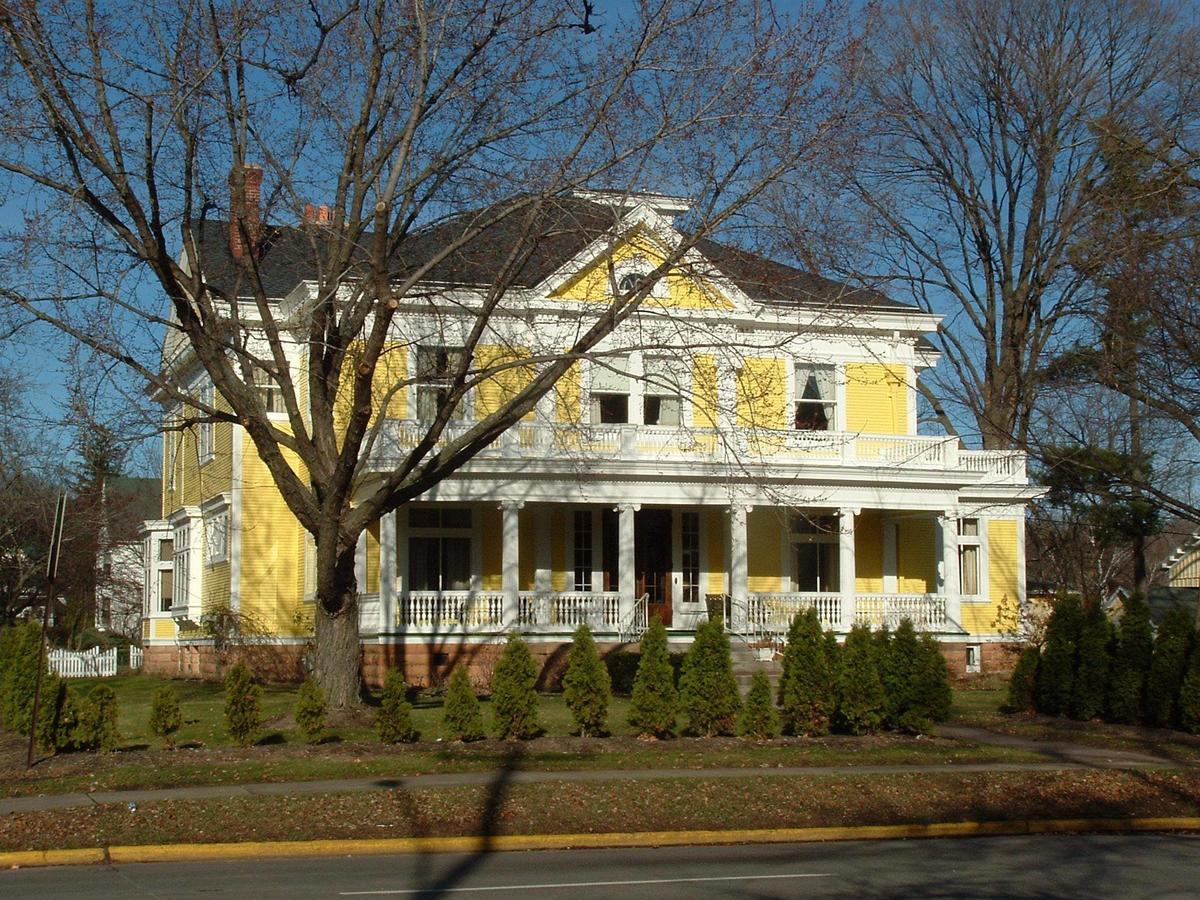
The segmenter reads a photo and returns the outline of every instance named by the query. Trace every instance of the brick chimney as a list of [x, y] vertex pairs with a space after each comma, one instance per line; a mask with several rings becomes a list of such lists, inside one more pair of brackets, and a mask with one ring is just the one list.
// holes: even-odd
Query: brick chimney
[[241, 260], [245, 254], [247, 249], [239, 219], [239, 215], [244, 221], [245, 231], [249, 238], [251, 248], [258, 248], [261, 232], [261, 186], [264, 172], [261, 166], [248, 163], [242, 167], [241, 177], [243, 181], [244, 207], [239, 203], [236, 170], [230, 172], [229, 181], [231, 190], [229, 234], [229, 246], [231, 254], [235, 260]]
[[320, 225], [333, 225], [334, 219], [332, 207], [325, 205], [315, 206], [311, 203], [306, 203], [304, 210], [304, 220], [308, 223]]

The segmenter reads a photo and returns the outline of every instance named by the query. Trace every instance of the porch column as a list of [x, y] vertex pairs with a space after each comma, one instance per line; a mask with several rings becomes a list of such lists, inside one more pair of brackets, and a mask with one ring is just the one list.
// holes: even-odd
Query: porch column
[[735, 503], [729, 510], [730, 536], [730, 593], [732, 601], [730, 629], [739, 632], [745, 629], [747, 622], [748, 600], [748, 580], [747, 517], [750, 507]]
[[519, 510], [523, 504], [519, 501], [504, 501], [501, 506], [503, 512], [502, 525], [502, 575], [503, 609], [502, 620], [506, 628], [516, 628], [519, 621]]
[[551, 509], [543, 505], [533, 506], [534, 530], [536, 540], [534, 552], [535, 556], [535, 567], [534, 584], [536, 595], [536, 608], [534, 621], [538, 624], [547, 624], [550, 620], [550, 595], [552, 588], [552, 557], [551, 552], [552, 544]]
[[410, 587], [409, 583], [408, 534], [408, 512], [406, 506], [403, 512], [397, 510], [393, 517], [393, 527], [395, 538], [395, 567], [393, 571], [395, 588], [394, 593], [398, 616], [394, 621], [398, 624], [407, 624], [406, 600]]
[[394, 630], [396, 625], [396, 580], [395, 576], [396, 564], [396, 510], [382, 516], [380, 523], [379, 570], [380, 586], [380, 614], [379, 631], [384, 632]]
[[939, 589], [945, 600], [946, 617], [951, 626], [961, 625], [961, 592], [959, 562], [958, 518], [949, 510], [939, 518], [942, 553]]
[[839, 509], [839, 579], [841, 599], [840, 631], [848, 632], [854, 624], [856, 605], [856, 582], [855, 518], [860, 512], [860, 508], [847, 508]]
[[617, 508], [619, 513], [618, 544], [618, 578], [619, 600], [619, 620], [624, 623], [631, 616], [635, 601], [636, 582], [635, 563], [635, 514], [639, 507], [639, 504], [622, 504]]

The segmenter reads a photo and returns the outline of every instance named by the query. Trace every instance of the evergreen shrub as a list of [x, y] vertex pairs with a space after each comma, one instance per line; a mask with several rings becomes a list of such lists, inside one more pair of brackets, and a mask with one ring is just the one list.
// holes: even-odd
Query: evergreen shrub
[[759, 671], [754, 673], [749, 690], [746, 697], [738, 727], [738, 732], [740, 736], [757, 739], [773, 739], [779, 732], [779, 717], [772, 700], [770, 680], [765, 672]]
[[324, 734], [326, 721], [326, 704], [324, 692], [310, 675], [301, 685], [298, 692], [294, 710], [294, 716], [301, 734], [307, 743], [318, 743]]
[[685, 657], [680, 678], [680, 704], [688, 717], [689, 727], [693, 733], [704, 736], [735, 734], [741, 704], [736, 681], [733, 672], [729, 639], [721, 618], [714, 618], [703, 623], [697, 628], [692, 645]]
[[836, 708], [834, 722], [839, 731], [859, 735], [877, 731], [883, 723], [884, 695], [875, 660], [876, 653], [871, 630], [866, 625], [855, 625], [850, 631], [840, 652], [836, 689]]
[[919, 714], [908, 715], [918, 704], [918, 672], [923, 662], [920, 642], [911, 620], [904, 618], [893, 635], [889, 635], [886, 628], [876, 633], [877, 647], [877, 662], [884, 695], [884, 725], [889, 728], [923, 732], [928, 730], [927, 720]]
[[600, 659], [590, 628], [582, 623], [575, 632], [563, 683], [564, 698], [581, 735], [599, 735], [605, 732], [611, 684], [608, 670]]
[[382, 742], [391, 744], [400, 743], [409, 743], [418, 740], [420, 736], [412, 721], [412, 707], [407, 698], [407, 685], [401, 671], [397, 669], [391, 669], [386, 676], [382, 690], [380, 706], [376, 714], [376, 729]]
[[1070, 708], [1076, 664], [1076, 655], [1082, 620], [1082, 610], [1078, 597], [1066, 596], [1058, 599], [1047, 623], [1044, 646], [1038, 671], [1036, 702], [1038, 711], [1052, 715], [1066, 714]]
[[1158, 727], [1170, 726], [1178, 723], [1178, 699], [1196, 632], [1193, 615], [1188, 611], [1176, 606], [1163, 617], [1154, 640], [1153, 654], [1146, 682], [1145, 697], [1145, 717], [1147, 724]]
[[465, 667], [460, 666], [455, 668], [450, 678], [443, 706], [443, 720], [445, 728], [452, 740], [468, 742], [482, 739], [485, 735], [484, 725], [479, 702]]
[[1088, 721], [1104, 713], [1106, 689], [1111, 669], [1110, 648], [1112, 637], [1112, 628], [1100, 604], [1090, 602], [1082, 610], [1076, 650], [1076, 668], [1073, 676], [1069, 710], [1071, 717]]
[[83, 749], [99, 750], [104, 752], [115, 750], [119, 744], [118, 721], [118, 707], [116, 693], [108, 685], [100, 684], [91, 689], [80, 711], [76, 743]]
[[38, 662], [41, 651], [41, 626], [31, 621], [4, 628], [0, 635], [0, 714], [7, 729], [19, 734], [29, 735], [34, 695], [38, 671]]
[[224, 712], [227, 730], [231, 738], [239, 745], [247, 746], [251, 745], [262, 724], [261, 703], [262, 688], [253, 682], [252, 675], [248, 667], [242, 662], [238, 662], [229, 671], [224, 681], [225, 697]]
[[538, 700], [536, 690], [537, 668], [527, 644], [514, 631], [509, 636], [503, 652], [494, 670], [491, 685], [491, 696], [494, 733], [501, 739], [513, 738], [523, 740], [536, 736], [540, 730], [537, 709]]
[[678, 700], [673, 671], [668, 652], [666, 630], [660, 618], [655, 615], [641, 641], [640, 658], [634, 683], [628, 717], [628, 723], [642, 734], [661, 738], [670, 735], [675, 727]]
[[817, 611], [811, 607], [794, 617], [790, 625], [783, 657], [778, 693], [781, 720], [784, 731], [789, 734], [814, 736], [827, 734], [834, 705], [834, 668], [829, 656], [829, 646], [823, 635]]
[[156, 690], [152, 700], [149, 724], [151, 732], [160, 737], [167, 749], [173, 749], [175, 732], [180, 728], [182, 723], [180, 706], [177, 694], [173, 686], [165, 685]]
[[67, 685], [66, 680], [50, 672], [45, 683], [37, 727], [37, 742], [43, 750], [55, 753], [78, 749], [78, 744], [81, 704], [75, 691]]
[[952, 701], [952, 694], [948, 668], [937, 641], [926, 633], [920, 637], [916, 645], [916, 663], [914, 667], [912, 687], [906, 698], [907, 705], [899, 711], [896, 727], [910, 733], [929, 733], [934, 723], [945, 721], [949, 717]]
[[1037, 674], [1040, 662], [1040, 653], [1037, 647], [1030, 645], [1022, 650], [1008, 684], [1006, 710], [1015, 713], [1023, 713], [1033, 711], [1035, 704]]
[[1137, 724], [1142, 718], [1146, 678], [1153, 658], [1153, 638], [1147, 602], [1139, 593], [1125, 599], [1123, 612], [1118, 628], [1118, 645], [1109, 686], [1108, 701], [1109, 716], [1113, 721], [1124, 724]]
[[1188, 664], [1178, 697], [1178, 711], [1180, 727], [1191, 734], [1200, 734], [1200, 640], [1195, 640], [1190, 654]]

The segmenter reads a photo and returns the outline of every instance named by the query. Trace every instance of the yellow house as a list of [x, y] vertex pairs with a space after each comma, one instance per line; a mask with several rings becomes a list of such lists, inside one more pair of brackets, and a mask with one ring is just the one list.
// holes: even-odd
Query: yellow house
[[[870, 290], [852, 289], [716, 241], [702, 241], [655, 283], [639, 312], [621, 325], [520, 423], [420, 499], [382, 518], [360, 542], [358, 571], [364, 665], [370, 679], [397, 663], [414, 684], [438, 676], [464, 653], [484, 665], [502, 636], [516, 627], [545, 658], [556, 654], [579, 623], [589, 623], [604, 646], [637, 641], [651, 616], [661, 616], [675, 642], [686, 644], [699, 621], [722, 614], [735, 634], [757, 649], [778, 644], [796, 612], [815, 606], [825, 627], [842, 634], [856, 623], [896, 626], [905, 617], [940, 640], [954, 671], [1004, 667], [1003, 613], [1024, 601], [1024, 506], [1032, 496], [1021, 453], [966, 450], [952, 437], [918, 434], [915, 382], [938, 358], [928, 339], [939, 319]], [[182, 410], [166, 409], [162, 519], [147, 524], [146, 665], [153, 669], [205, 674], [212, 642], [199, 624], [227, 609], [265, 642], [301, 657], [312, 638], [311, 541], [289, 513], [241, 426], [226, 423], [173, 430]], [[643, 282], [681, 238], [673, 220], [688, 208], [672, 198], [581, 193], [560, 200], [552, 239], [540, 246], [489, 322], [471, 366], [493, 370], [460, 408], [445, 438], [459, 434], [529, 381], [537, 360], [562, 352], [589, 311]], [[471, 311], [495, 248], [489, 253], [467, 253], [432, 274], [427, 301], [400, 310], [380, 371], [388, 391], [361, 485], [400, 464], [421, 436], [476, 318]], [[301, 306], [312, 276], [286, 248], [285, 227], [260, 262], [284, 309]], [[202, 231], [206, 264], [229, 254], [224, 223]], [[307, 363], [299, 344], [291, 361], [298, 375]], [[212, 391], [197, 366], [194, 390]], [[263, 381], [264, 401], [274, 410], [273, 388]]]

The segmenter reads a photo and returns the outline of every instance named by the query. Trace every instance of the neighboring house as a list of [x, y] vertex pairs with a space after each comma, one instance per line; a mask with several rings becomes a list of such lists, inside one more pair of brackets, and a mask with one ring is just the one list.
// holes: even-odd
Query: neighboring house
[[[956, 671], [1006, 667], [1007, 637], [997, 624], [1024, 600], [1024, 507], [1032, 496], [1022, 453], [965, 450], [955, 438], [917, 434], [915, 380], [938, 359], [928, 339], [939, 319], [874, 292], [848, 288], [738, 249], [707, 240], [654, 288], [643, 309], [540, 403], [537, 411], [420, 500], [384, 517], [361, 541], [358, 567], [365, 674], [377, 684], [386, 666], [402, 665], [410, 684], [436, 680], [458, 658], [486, 670], [508, 630], [520, 629], [542, 659], [558, 653], [579, 623], [588, 622], [603, 649], [638, 640], [650, 616], [661, 616], [676, 643], [687, 644], [696, 625], [711, 614], [727, 614], [731, 629], [754, 644], [781, 639], [794, 613], [814, 606], [826, 627], [843, 634], [856, 622], [895, 627], [904, 617], [937, 637]], [[311, 541], [290, 514], [242, 427], [223, 423], [165, 433], [162, 518], [146, 525], [146, 668], [198, 674], [209, 671], [212, 649], [197, 626], [207, 612], [228, 605], [299, 660], [312, 639]], [[476, 357], [520, 358], [563, 349], [586, 307], [647, 274], [678, 237], [672, 221], [687, 205], [664, 197], [581, 194], [562, 199], [540, 245], [492, 322]], [[368, 462], [374, 472], [392, 468], [417, 441], [464, 339], [473, 286], [489, 283], [505, 253], [504, 229], [498, 227], [433, 274], [429, 290], [454, 302], [403, 309], [381, 369], [408, 383], [388, 399], [381, 439]], [[311, 279], [299, 227], [275, 229], [260, 262], [266, 284], [276, 286], [281, 317], [301, 315]], [[476, 389], [450, 433], [489, 412], [529, 374], [518, 367]], [[207, 278], [234, 291], [227, 224], [210, 222], [202, 234]], [[200, 369], [193, 365], [195, 389], [213, 390]], [[296, 374], [305, 370], [301, 344], [290, 361]]]
[[1160, 574], [1167, 585], [1173, 588], [1200, 588], [1200, 530], [1195, 523], [1175, 521], [1164, 532], [1164, 536], [1169, 542], [1167, 553], [1160, 566]]
[[113, 477], [106, 480], [101, 492], [101, 506], [96, 546], [95, 599], [95, 624], [98, 629], [114, 632], [136, 639], [139, 633], [145, 602], [145, 562], [143, 558], [142, 522], [151, 517], [157, 517], [161, 494], [161, 479]]

